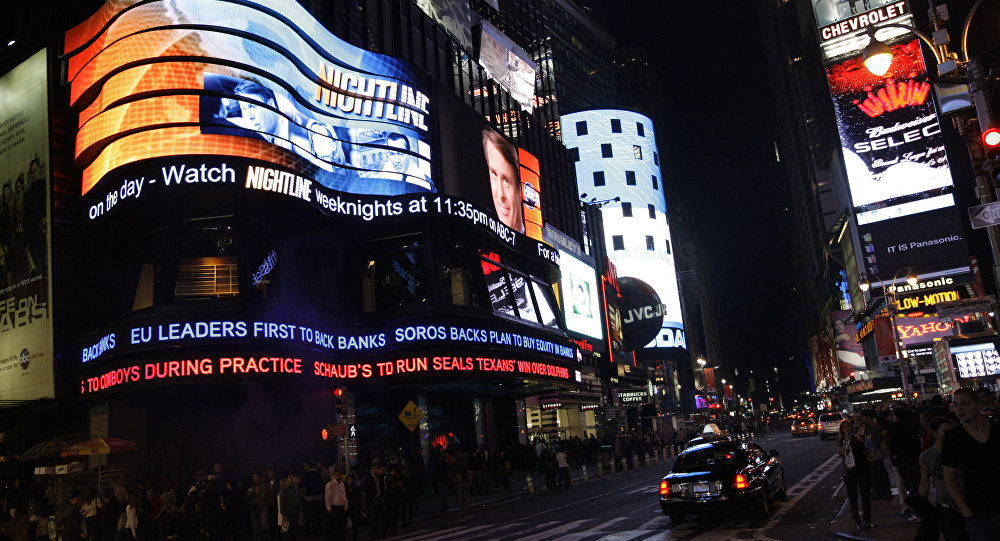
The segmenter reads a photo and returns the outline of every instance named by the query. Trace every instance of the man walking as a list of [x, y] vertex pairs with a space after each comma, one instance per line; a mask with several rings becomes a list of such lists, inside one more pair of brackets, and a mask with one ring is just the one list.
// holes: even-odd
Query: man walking
[[962, 387], [953, 394], [955, 413], [962, 424], [945, 434], [942, 449], [942, 463], [944, 476], [948, 491], [964, 518], [969, 537], [973, 541], [1000, 540], [1000, 499], [996, 495], [996, 488], [1000, 482], [1000, 463], [997, 459], [1000, 454], [1000, 424], [989, 420], [983, 415], [981, 397], [973, 389]]

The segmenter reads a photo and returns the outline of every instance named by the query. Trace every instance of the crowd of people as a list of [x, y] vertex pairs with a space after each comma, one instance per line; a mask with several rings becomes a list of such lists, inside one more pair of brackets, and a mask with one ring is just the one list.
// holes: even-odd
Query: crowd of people
[[892, 500], [889, 467], [895, 474], [902, 513], [910, 515], [910, 521], [920, 522], [917, 540], [937, 540], [942, 534], [947, 541], [1000, 540], [1000, 498], [995, 497], [1000, 481], [1000, 426], [997, 422], [997, 398], [990, 389], [960, 388], [954, 393], [950, 405], [940, 394], [922, 403], [883, 403], [880, 408], [856, 411], [841, 423], [839, 453], [842, 458], [843, 477], [852, 516], [859, 530], [872, 528], [872, 500]]
[[[296, 541], [306, 535], [322, 534], [328, 540], [357, 539], [360, 528], [367, 528], [372, 538], [394, 534], [412, 525], [421, 498], [425, 510], [470, 512], [472, 497], [494, 492], [510, 492], [514, 470], [537, 476], [550, 491], [571, 487], [570, 468], [589, 466], [596, 475], [598, 462], [614, 460], [620, 469], [632, 468], [636, 459], [643, 465], [650, 453], [659, 453], [678, 442], [676, 434], [636, 431], [615, 437], [575, 437], [488, 449], [482, 444], [468, 450], [457, 444], [432, 448], [427, 462], [398, 450], [372, 453], [353, 465], [349, 473], [341, 462], [333, 465], [319, 461], [237, 475], [216, 463], [209, 471], [199, 470], [187, 481], [175, 484], [164, 474], [129, 487], [117, 481], [105, 482], [100, 491], [93, 483], [65, 480], [61, 491], [53, 479], [37, 475], [30, 484], [18, 478], [0, 492], [0, 511], [12, 521], [0, 527], [14, 541], [35, 540], [35, 518], [56, 516], [64, 541], [169, 541], [241, 541]], [[681, 430], [679, 442], [682, 446], [688, 432]]]

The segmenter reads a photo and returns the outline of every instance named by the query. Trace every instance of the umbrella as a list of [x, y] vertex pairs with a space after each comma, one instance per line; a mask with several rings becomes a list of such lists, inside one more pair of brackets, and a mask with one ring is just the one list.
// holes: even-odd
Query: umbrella
[[46, 458], [58, 458], [61, 452], [69, 447], [69, 444], [63, 440], [58, 438], [53, 439], [41, 442], [33, 446], [21, 454], [20, 461], [31, 461]]
[[125, 440], [115, 438], [101, 437], [97, 437], [71, 446], [61, 451], [60, 456], [65, 457], [91, 455], [102, 455], [126, 451], [136, 450], [137, 446], [135, 443]]

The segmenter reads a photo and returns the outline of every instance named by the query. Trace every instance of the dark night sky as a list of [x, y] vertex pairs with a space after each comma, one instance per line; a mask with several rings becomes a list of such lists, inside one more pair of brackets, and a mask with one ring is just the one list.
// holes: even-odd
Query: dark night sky
[[[788, 271], [787, 213], [775, 162], [771, 98], [758, 15], [753, 2], [688, 2], [656, 0], [627, 0], [608, 4], [607, 22], [609, 30], [622, 46], [644, 47], [661, 84], [665, 112], [654, 120], [671, 204], [679, 204], [695, 223], [702, 257], [711, 270], [712, 292], [728, 333], [723, 337], [731, 366], [758, 368], [772, 367], [798, 344], [782, 344], [790, 317], [786, 300], [789, 287], [779, 285]], [[784, 382], [802, 390], [808, 383], [803, 379]]]

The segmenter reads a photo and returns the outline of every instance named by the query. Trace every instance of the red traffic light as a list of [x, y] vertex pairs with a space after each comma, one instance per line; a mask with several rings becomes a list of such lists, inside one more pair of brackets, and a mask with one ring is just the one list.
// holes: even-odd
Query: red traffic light
[[343, 388], [336, 388], [334, 391], [334, 396], [338, 398], [339, 398], [343, 397], [345, 393], [345, 389]]
[[982, 141], [985, 146], [989, 148], [995, 148], [1000, 147], [1000, 129], [993, 127], [991, 127], [982, 132]]
[[321, 430], [321, 436], [324, 441], [328, 439], [329, 437], [329, 433], [326, 427]]

